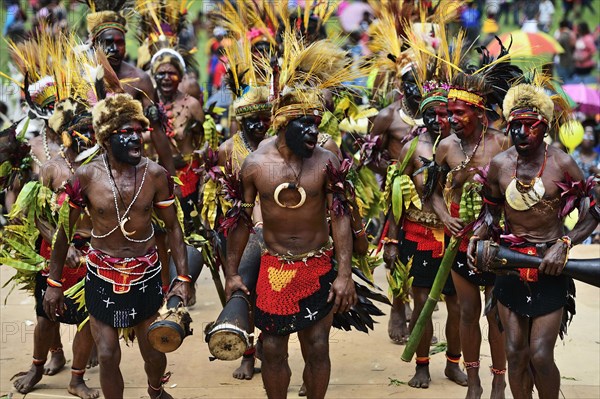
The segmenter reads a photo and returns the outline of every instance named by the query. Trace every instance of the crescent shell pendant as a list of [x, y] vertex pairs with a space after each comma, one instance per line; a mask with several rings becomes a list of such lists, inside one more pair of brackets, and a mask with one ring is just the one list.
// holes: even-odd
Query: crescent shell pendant
[[507, 187], [505, 193], [506, 201], [511, 208], [518, 211], [524, 211], [530, 209], [540, 201], [545, 193], [545, 188], [541, 178], [536, 177], [532, 186], [527, 192], [523, 193], [519, 192], [516, 185], [517, 185], [516, 179], [511, 180], [511, 181]]
[[124, 236], [129, 237], [135, 234], [136, 232], [137, 231], [129, 232], [125, 230], [125, 224], [131, 219], [128, 217], [123, 219], [122, 220], [119, 225], [120, 225], [120, 229]]
[[[293, 183], [281, 183], [275, 190], [274, 195], [274, 199], [277, 205], [283, 208], [296, 209], [300, 207], [305, 203], [306, 199], [306, 193], [304, 189], [300, 186]], [[300, 201], [295, 205], [288, 205], [282, 204], [279, 200], [279, 195], [283, 189], [296, 189], [300, 195]]]

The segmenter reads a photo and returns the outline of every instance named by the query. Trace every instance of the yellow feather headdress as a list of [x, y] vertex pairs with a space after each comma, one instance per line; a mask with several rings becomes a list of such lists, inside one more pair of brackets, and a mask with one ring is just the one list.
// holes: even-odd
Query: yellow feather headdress
[[320, 40], [306, 46], [303, 40], [292, 31], [287, 29], [283, 38], [283, 52], [281, 62], [273, 72], [273, 79], [272, 94], [275, 98], [273, 110], [272, 127], [276, 132], [290, 121], [305, 115], [312, 115], [321, 116], [325, 110], [323, 92], [326, 89], [334, 91], [341, 86], [343, 82], [349, 82], [359, 77], [366, 75], [366, 70], [352, 63], [352, 60], [347, 57], [347, 53], [330, 40]]
[[[138, 36], [141, 45], [138, 50], [137, 66], [147, 70], [150, 62], [155, 69], [159, 51], [164, 49], [171, 50], [170, 55], [175, 58], [167, 61], [179, 63], [178, 69], [183, 73], [188, 65], [196, 67], [193, 55], [197, 49], [192, 43], [182, 43], [180, 36], [186, 25], [187, 11], [193, 0], [176, 1], [172, 0], [136, 0], [134, 7], [140, 17]], [[163, 61], [168, 59], [163, 57]]]
[[227, 59], [227, 82], [230, 89], [234, 96], [233, 107], [235, 116], [239, 120], [251, 115], [262, 112], [270, 112], [272, 107], [268, 85], [271, 79], [272, 71], [268, 60], [258, 53], [252, 53], [251, 46], [251, 42], [243, 36], [240, 40], [224, 47], [225, 55]]
[[91, 12], [86, 15], [87, 29], [92, 43], [94, 42], [97, 36], [107, 29], [116, 29], [120, 31], [124, 34], [127, 32], [126, 26], [127, 20], [122, 10], [127, 0], [85, 0]]

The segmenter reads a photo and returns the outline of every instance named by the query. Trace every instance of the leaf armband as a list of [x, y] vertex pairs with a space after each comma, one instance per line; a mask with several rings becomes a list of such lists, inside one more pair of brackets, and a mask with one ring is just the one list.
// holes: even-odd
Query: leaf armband
[[555, 182], [561, 191], [561, 205], [559, 209], [559, 218], [564, 218], [575, 209], [579, 209], [579, 219], [582, 219], [595, 204], [593, 202], [593, 190], [596, 184], [595, 177], [593, 176], [588, 177], [586, 180], [574, 181], [567, 171], [564, 175], [565, 178], [563, 182]]
[[251, 215], [246, 212], [246, 209], [250, 209], [245, 204], [241, 179], [238, 172], [233, 170], [231, 162], [228, 162], [221, 180], [222, 185], [225, 198], [231, 205], [220, 224], [219, 228], [227, 238], [228, 233], [236, 228], [241, 220], [251, 232], [254, 232]]

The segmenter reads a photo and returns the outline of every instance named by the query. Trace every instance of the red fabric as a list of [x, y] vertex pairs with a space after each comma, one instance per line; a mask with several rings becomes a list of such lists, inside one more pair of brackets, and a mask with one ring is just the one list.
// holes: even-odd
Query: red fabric
[[[70, 288], [78, 282], [86, 275], [87, 269], [85, 263], [84, 263], [75, 268], [70, 268], [65, 265], [63, 268], [61, 280], [62, 286], [62, 290], [64, 291]], [[52, 249], [50, 245], [46, 241], [42, 239], [40, 250], [40, 255], [46, 259], [50, 260]], [[47, 276], [49, 275], [49, 268], [48, 266], [42, 271], [42, 275]], [[85, 256], [90, 247], [86, 246], [81, 250]]]
[[405, 239], [412, 241], [417, 243], [417, 250], [422, 251], [432, 251], [432, 258], [440, 258], [443, 256], [445, 247], [443, 242], [444, 238], [443, 233], [439, 235], [442, 240], [441, 242], [437, 240], [432, 229], [418, 223], [409, 220], [405, 218], [403, 225], [403, 229], [405, 233]]
[[[158, 261], [158, 254], [155, 250], [144, 256], [133, 258], [118, 258], [109, 256], [98, 250], [91, 250], [88, 254], [88, 261], [94, 265], [98, 266], [97, 271], [100, 276], [106, 280], [121, 284], [129, 284], [123, 285], [113, 284], [113, 291], [118, 294], [129, 293], [131, 286], [129, 285], [134, 282], [147, 277], [145, 273], [147, 268], [155, 266]], [[118, 271], [113, 269], [123, 269], [127, 274]]]
[[[532, 268], [520, 268], [516, 270], [518, 270], [522, 281], [531, 282], [538, 282], [538, 269]], [[511, 250], [524, 254], [533, 256], [537, 255], [537, 251], [536, 247], [511, 247]]]
[[[462, 237], [459, 248], [459, 251], [464, 252], [466, 252], [468, 248], [469, 240], [470, 237], [472, 233], [469, 233], [469, 234]], [[460, 205], [454, 202], [451, 203], [450, 211], [450, 215], [457, 218], [460, 217]], [[451, 233], [447, 230], [445, 230], [447, 235], [451, 236]]]
[[257, 286], [257, 305], [262, 311], [278, 315], [293, 315], [300, 312], [299, 301], [311, 295], [320, 289], [319, 278], [331, 270], [331, 257], [334, 251], [330, 250], [321, 256], [308, 259], [306, 263], [299, 261], [291, 263], [283, 262], [276, 257], [267, 253], [262, 256]]
[[193, 159], [191, 163], [182, 168], [177, 170], [177, 176], [183, 184], [181, 187], [181, 192], [183, 197], [186, 197], [196, 192], [198, 188], [198, 184], [200, 176], [194, 171], [200, 167], [200, 163], [198, 159]]

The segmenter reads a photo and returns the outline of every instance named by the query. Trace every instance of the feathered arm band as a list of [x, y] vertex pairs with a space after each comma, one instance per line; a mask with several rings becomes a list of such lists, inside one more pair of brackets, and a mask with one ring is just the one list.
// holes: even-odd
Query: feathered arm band
[[238, 172], [234, 171], [231, 162], [228, 162], [221, 180], [226, 200], [231, 203], [231, 206], [220, 224], [219, 229], [223, 232], [225, 237], [227, 237], [229, 232], [237, 228], [240, 220], [244, 223], [251, 233], [254, 233], [253, 224], [251, 219], [251, 215], [246, 212], [248, 205], [244, 200], [244, 193], [240, 176]]
[[326, 171], [328, 179], [328, 190], [333, 196], [333, 201], [331, 206], [331, 210], [336, 216], [349, 215], [350, 213], [350, 201], [355, 197], [355, 189], [353, 183], [348, 178], [348, 174], [352, 166], [352, 161], [348, 159], [344, 159], [339, 168], [340, 169], [336, 169], [330, 160], [326, 166]]
[[595, 204], [593, 201], [593, 190], [596, 184], [596, 180], [594, 176], [587, 177], [587, 180], [574, 181], [567, 171], [564, 173], [565, 178], [563, 182], [555, 182], [561, 191], [561, 205], [559, 209], [559, 218], [564, 218], [572, 211], [577, 208], [579, 211], [579, 219], [582, 219]]

